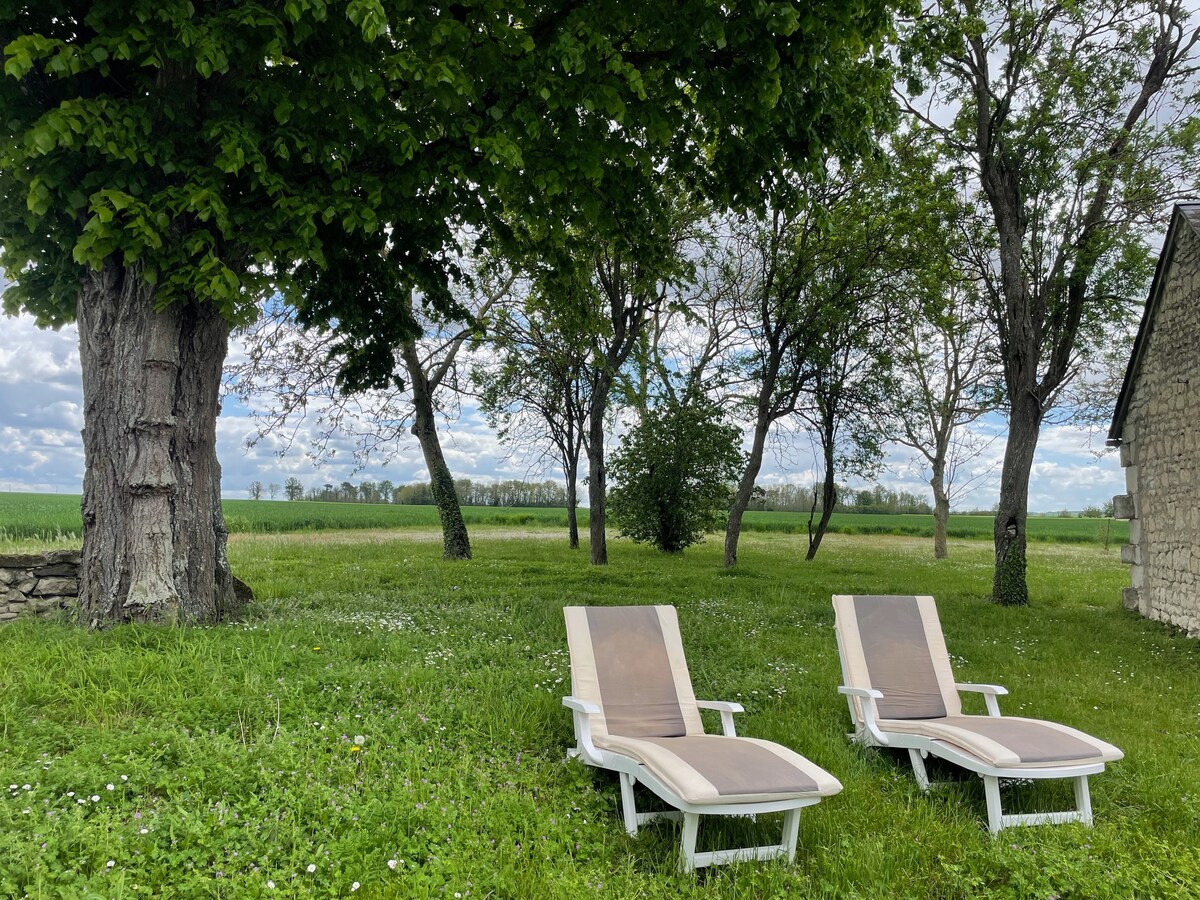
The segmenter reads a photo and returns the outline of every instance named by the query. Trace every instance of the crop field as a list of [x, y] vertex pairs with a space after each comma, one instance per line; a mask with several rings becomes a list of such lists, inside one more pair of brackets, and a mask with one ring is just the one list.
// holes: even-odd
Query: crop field
[[[815, 563], [802, 561], [803, 537], [777, 533], [746, 534], [736, 570], [724, 569], [718, 540], [670, 557], [620, 539], [610, 541], [610, 565], [599, 570], [544, 532], [483, 530], [471, 562], [443, 562], [435, 528], [233, 535], [230, 562], [258, 595], [239, 621], [204, 628], [124, 627], [91, 634], [66, 622], [20, 620], [0, 630], [0, 897], [408, 898], [876, 898], [1183, 898], [1200, 896], [1200, 801], [1197, 642], [1121, 609], [1120, 592], [1129, 577], [1116, 552], [1085, 544], [1034, 543], [1029, 553], [1032, 606], [1016, 610], [990, 605], [991, 547], [982, 541], [952, 540], [948, 561], [933, 561], [927, 541], [908, 537], [832, 535]], [[739, 733], [785, 743], [837, 776], [845, 789], [802, 814], [797, 862], [745, 863], [682, 876], [675, 871], [678, 825], [651, 823], [632, 839], [622, 830], [616, 778], [566, 758], [573, 728], [559, 698], [571, 691], [562, 606], [566, 604], [676, 604], [697, 696], [742, 702]], [[1127, 757], [1091, 780], [1096, 826], [1044, 826], [987, 834], [982, 784], [949, 768], [929, 795], [918, 790], [905, 756], [851, 745], [829, 603], [832, 592], [935, 594], [958, 680], [1004, 683], [1003, 712], [1063, 721], [1119, 745]], [[700, 850], [777, 840], [779, 814], [756, 820], [706, 819], [700, 827]], [[1017, 783], [1002, 787], [1006, 808], [1019, 813], [1070, 806], [1068, 782]], [[967, 695], [968, 712], [983, 712], [980, 698]]]
[[[283, 533], [304, 531], [436, 527], [439, 521], [435, 507], [300, 501], [227, 500], [223, 503], [230, 533]], [[0, 540], [30, 539], [57, 542], [78, 541], [82, 528], [78, 495], [0, 493]], [[1028, 521], [1031, 540], [1119, 545], [1127, 539], [1127, 522], [1099, 519], [1033, 517]], [[932, 516], [837, 513], [832, 517], [830, 533], [933, 536]], [[464, 516], [469, 526], [552, 529], [566, 527], [565, 509], [526, 508], [464, 507]], [[804, 513], [749, 511], [744, 519], [744, 531], [806, 534], [808, 517]], [[951, 516], [948, 535], [957, 538], [991, 539], [992, 518], [985, 516]], [[587, 525], [587, 509], [579, 510], [581, 528]]]

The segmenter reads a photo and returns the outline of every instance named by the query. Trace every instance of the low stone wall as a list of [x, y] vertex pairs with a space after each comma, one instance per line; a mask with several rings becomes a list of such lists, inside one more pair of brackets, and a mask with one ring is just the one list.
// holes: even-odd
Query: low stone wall
[[50, 618], [65, 609], [73, 609], [77, 605], [78, 579], [81, 550], [60, 550], [36, 554], [0, 555], [0, 623], [10, 621], [23, 614]]

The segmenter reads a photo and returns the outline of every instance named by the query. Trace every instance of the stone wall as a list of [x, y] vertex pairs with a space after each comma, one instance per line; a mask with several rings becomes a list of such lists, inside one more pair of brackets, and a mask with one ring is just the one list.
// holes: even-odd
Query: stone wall
[[1193, 636], [1200, 636], [1200, 235], [1184, 221], [1177, 230], [1173, 258], [1166, 273], [1143, 356], [1135, 374], [1121, 437], [1121, 462], [1125, 469], [1128, 494], [1115, 499], [1115, 513], [1130, 519], [1130, 544], [1122, 549], [1122, 559], [1131, 565], [1131, 587], [1125, 591], [1125, 605], [1146, 616], [1178, 626]]
[[74, 609], [77, 603], [78, 587], [78, 575], [81, 553], [77, 550], [62, 550], [36, 554], [0, 555], [0, 623], [10, 621], [22, 614], [49, 617], [56, 615], [63, 609]]

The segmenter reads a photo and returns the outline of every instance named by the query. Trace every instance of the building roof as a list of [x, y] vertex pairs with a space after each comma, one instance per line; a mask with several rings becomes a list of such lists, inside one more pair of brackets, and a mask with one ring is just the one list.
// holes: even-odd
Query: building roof
[[1189, 228], [1200, 236], [1200, 202], [1178, 203], [1174, 209], [1149, 293], [1142, 319], [1117, 401], [1107, 441], [1110, 446], [1120, 446], [1124, 421], [1133, 390], [1133, 385], [1148, 343], [1154, 320], [1173, 259], [1180, 229]]

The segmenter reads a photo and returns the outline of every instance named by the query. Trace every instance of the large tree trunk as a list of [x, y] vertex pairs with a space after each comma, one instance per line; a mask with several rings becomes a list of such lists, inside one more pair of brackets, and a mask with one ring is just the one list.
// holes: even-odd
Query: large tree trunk
[[1003, 605], [1028, 605], [1029, 599], [1026, 576], [1027, 518], [1029, 481], [1043, 413], [1037, 399], [1030, 393], [1018, 394], [1010, 412], [1009, 427], [1000, 487], [1000, 497], [994, 524], [995, 568], [992, 600]]
[[727, 524], [724, 548], [724, 563], [726, 567], [733, 567], [737, 561], [737, 552], [743, 518], [752, 496], [757, 476], [761, 470], [766, 438], [771, 424], [760, 414], [756, 422], [750, 453], [745, 470], [741, 478], [730, 509]]
[[949, 511], [949, 502], [945, 487], [944, 462], [935, 462], [930, 482], [934, 497], [934, 555], [936, 560], [946, 559], [948, 555], [947, 544], [947, 531]]
[[80, 578], [80, 615], [91, 628], [126, 622], [212, 623], [233, 612], [237, 602], [226, 554], [227, 533], [220, 503], [220, 470], [215, 451], [221, 369], [227, 352], [229, 327], [214, 304], [176, 304], [156, 313], [152, 288], [141, 279], [140, 268], [108, 265], [100, 272], [89, 273], [79, 293], [77, 310], [84, 395], [85, 478], [82, 502], [83, 550]]
[[451, 473], [445, 460], [438, 438], [432, 392], [420, 360], [416, 342], [405, 342], [401, 349], [402, 358], [409, 373], [414, 402], [414, 421], [411, 430], [420, 445], [430, 478], [431, 492], [438, 511], [443, 533], [443, 559], [467, 560], [472, 556], [468, 533]]
[[607, 565], [606, 526], [606, 478], [604, 436], [604, 419], [605, 405], [600, 398], [607, 398], [607, 388], [602, 395], [598, 390], [593, 397], [593, 406], [589, 419], [589, 436], [586, 446], [589, 468], [588, 492], [589, 498], [589, 520], [590, 562], [594, 565]]

